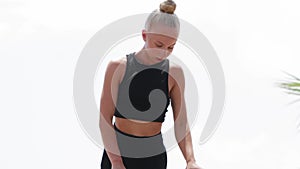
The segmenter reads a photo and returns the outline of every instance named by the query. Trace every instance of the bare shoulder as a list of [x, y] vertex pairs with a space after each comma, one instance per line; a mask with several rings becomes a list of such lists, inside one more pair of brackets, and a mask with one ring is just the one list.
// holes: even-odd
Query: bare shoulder
[[124, 57], [118, 57], [120, 58], [116, 58], [109, 61], [108, 66], [117, 67], [121, 66], [125, 66], [126, 64], [126, 58]]
[[183, 71], [181, 65], [178, 64], [173, 62], [174, 61], [169, 60], [169, 72], [172, 73], [178, 73], [178, 71]]
[[170, 60], [169, 63], [169, 74], [172, 86], [172, 88], [175, 84], [176, 81], [177, 83], [180, 82], [180, 84], [183, 80], [184, 82], [184, 73], [182, 68], [181, 65], [175, 63]]
[[127, 60], [125, 56], [124, 57], [120, 57], [112, 60], [108, 63], [107, 70], [111, 75], [112, 73], [114, 77], [118, 79], [116, 79], [120, 84], [120, 82], [122, 79], [126, 68], [126, 64]]

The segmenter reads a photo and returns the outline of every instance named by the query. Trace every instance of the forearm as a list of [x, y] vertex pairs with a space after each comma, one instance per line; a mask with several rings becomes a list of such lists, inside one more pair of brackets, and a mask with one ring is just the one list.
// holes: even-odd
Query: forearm
[[187, 125], [184, 127], [183, 128], [184, 124], [183, 126], [179, 126], [175, 127], [175, 133], [176, 139], [180, 148], [181, 151], [186, 161], [186, 163], [193, 161], [195, 162], [196, 161], [194, 155], [192, 141], [191, 133], [189, 127]]
[[122, 162], [122, 157], [121, 159], [119, 148], [117, 143], [116, 134], [114, 128], [114, 127], [111, 122], [111, 120], [106, 120], [102, 117], [101, 119], [100, 117], [100, 123], [99, 125], [101, 133], [104, 146], [105, 149], [109, 158], [112, 163], [117, 162]]

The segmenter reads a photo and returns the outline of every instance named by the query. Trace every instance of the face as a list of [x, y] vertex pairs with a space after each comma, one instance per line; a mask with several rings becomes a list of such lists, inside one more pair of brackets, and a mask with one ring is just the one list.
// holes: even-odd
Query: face
[[143, 33], [143, 38], [145, 42], [145, 48], [147, 55], [151, 57], [152, 59], [160, 61], [164, 59], [170, 55], [173, 50], [177, 40], [177, 37], [173, 28], [171, 28], [164, 26], [155, 26], [155, 28], [151, 29], [152, 30], [148, 32], [144, 30], [143, 29], [142, 35]]

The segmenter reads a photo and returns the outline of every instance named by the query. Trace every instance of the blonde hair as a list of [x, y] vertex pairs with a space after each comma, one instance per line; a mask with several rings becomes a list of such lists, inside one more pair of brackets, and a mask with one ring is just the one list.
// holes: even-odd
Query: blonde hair
[[175, 29], [178, 35], [180, 31], [180, 24], [179, 19], [175, 13], [174, 12], [176, 8], [176, 6], [175, 2], [171, 0], [168, 0], [160, 4], [160, 9], [156, 9], [150, 13], [145, 23], [145, 29], [146, 31], [150, 31], [153, 25], [159, 23], [157, 24], [162, 24], [170, 27]]

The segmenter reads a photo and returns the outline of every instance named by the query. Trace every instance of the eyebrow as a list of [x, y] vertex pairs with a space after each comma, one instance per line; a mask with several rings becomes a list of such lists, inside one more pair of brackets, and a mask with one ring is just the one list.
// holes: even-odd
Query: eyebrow
[[[163, 44], [163, 43], [157, 40], [156, 42]], [[176, 43], [175, 41], [175, 43], [170, 46], [174, 46]]]

